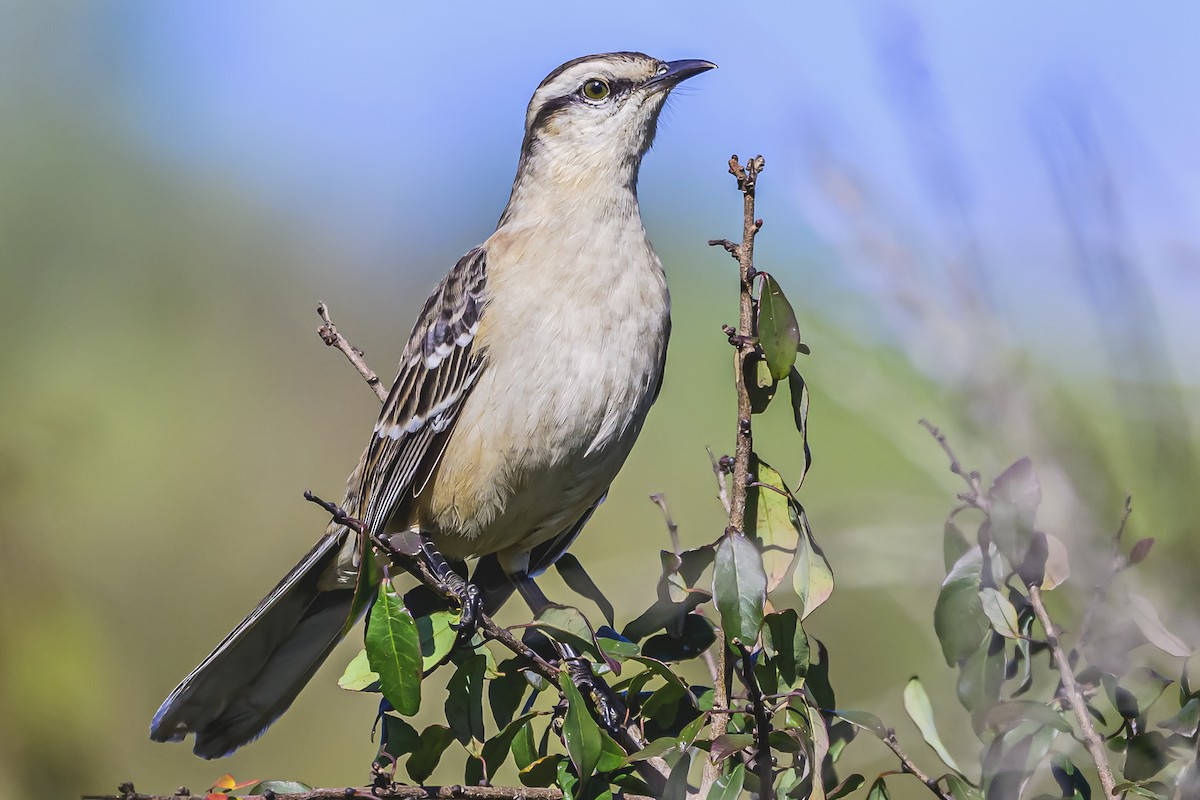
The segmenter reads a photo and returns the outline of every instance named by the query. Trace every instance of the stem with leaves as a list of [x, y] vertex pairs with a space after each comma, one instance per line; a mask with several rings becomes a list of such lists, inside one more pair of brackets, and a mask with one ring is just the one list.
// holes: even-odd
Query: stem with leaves
[[[743, 167], [736, 155], [729, 158], [729, 172], [736, 178], [738, 190], [743, 194], [743, 236], [740, 244], [725, 240], [709, 240], [709, 246], [721, 246], [739, 262], [739, 317], [737, 330], [724, 326], [730, 342], [735, 348], [734, 372], [737, 401], [737, 418], [734, 458], [732, 468], [728, 507], [729, 512], [727, 535], [739, 535], [745, 532], [747, 495], [751, 480], [751, 463], [753, 448], [751, 419], [752, 405], [745, 377], [746, 358], [754, 352], [755, 346], [752, 334], [754, 317], [753, 281], [756, 273], [753, 266], [753, 250], [755, 237], [762, 224], [754, 216], [755, 194], [757, 178], [765, 163], [761, 155], [751, 159]], [[718, 647], [715, 671], [719, 679], [715, 681], [713, 715], [711, 729], [713, 739], [727, 732], [729, 715], [721, 713], [729, 708], [729, 696], [732, 671], [728, 662], [728, 648], [723, 644]], [[721, 775], [721, 765], [709, 758], [705, 764], [701, 791], [705, 792]], [[771, 793], [769, 779], [763, 790]], [[718, 630], [717, 640], [723, 642], [722, 632]]]

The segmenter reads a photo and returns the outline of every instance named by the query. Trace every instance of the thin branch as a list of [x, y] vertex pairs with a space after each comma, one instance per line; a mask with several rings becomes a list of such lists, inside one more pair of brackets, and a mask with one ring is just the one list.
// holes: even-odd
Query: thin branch
[[[397, 785], [390, 788], [366, 787], [320, 788], [298, 793], [272, 793], [268, 795], [238, 795], [238, 797], [270, 797], [276, 800], [348, 800], [352, 798], [377, 798], [381, 800], [561, 800], [563, 793], [556, 788], [471, 786], [403, 786]], [[130, 782], [119, 786], [117, 795], [83, 795], [80, 800], [181, 800], [188, 797], [204, 797], [204, 795], [192, 795], [184, 788], [171, 795], [152, 795], [136, 792]], [[654, 800], [648, 795], [622, 794], [626, 800]]]
[[888, 728], [886, 736], [881, 740], [896, 756], [901, 761], [902, 771], [912, 775], [920, 781], [932, 792], [942, 800], [954, 800], [953, 796], [948, 792], [942, 789], [936, 779], [932, 778], [922, 770], [916, 764], [901, 747], [893, 729]]
[[718, 498], [728, 516], [731, 512], [731, 508], [725, 476], [732, 470], [732, 458], [723, 455], [719, 460], [715, 457], [711, 448], [706, 448], [717, 484], [718, 490]]
[[378, 376], [364, 361], [362, 351], [352, 345], [337, 329], [330, 317], [327, 306], [324, 302], [320, 302], [316, 310], [324, 324], [318, 328], [318, 332], [326, 345], [335, 347], [342, 352], [359, 373], [374, 392], [381, 402], [386, 402], [388, 392], [381, 382]]
[[1058, 638], [1060, 632], [1046, 610], [1039, 585], [1027, 585], [1032, 607], [1047, 636], [1047, 641], [1062, 682], [1063, 695], [1074, 713], [1084, 742], [1096, 768], [1107, 798], [1116, 797], [1115, 780], [1107, 758], [1104, 745], [1092, 722], [1069, 660], [1062, 648]]

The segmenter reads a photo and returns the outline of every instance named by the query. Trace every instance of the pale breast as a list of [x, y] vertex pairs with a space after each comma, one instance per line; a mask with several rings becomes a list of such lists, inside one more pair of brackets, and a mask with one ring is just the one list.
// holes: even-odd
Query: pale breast
[[[509, 239], [499, 233], [489, 241], [488, 299], [477, 338], [488, 365], [465, 403], [436, 470], [416, 507], [417, 521], [451, 559], [496, 552], [513, 567], [529, 549], [569, 528], [605, 491], [630, 452], [657, 389], [669, 326], [669, 301], [661, 266], [639, 228], [613, 237], [608, 257], [601, 259], [592, 241], [521, 236]], [[519, 259], [555, 266], [535, 270], [511, 268]], [[526, 244], [530, 239], [552, 244], [536, 249]], [[561, 253], [575, 254], [564, 265]]]

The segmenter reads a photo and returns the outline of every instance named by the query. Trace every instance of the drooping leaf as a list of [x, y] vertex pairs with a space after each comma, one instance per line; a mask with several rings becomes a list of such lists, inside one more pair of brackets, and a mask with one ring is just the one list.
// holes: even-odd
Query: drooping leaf
[[1006, 638], [1019, 639], [1020, 633], [1016, 610], [1006, 597], [998, 590], [987, 586], [979, 591], [979, 597], [985, 615], [995, 631]]
[[754, 646], [762, 623], [767, 581], [761, 556], [753, 544], [744, 535], [734, 534], [723, 538], [716, 551], [713, 584], [713, 593], [727, 641], [739, 640], [747, 646]]
[[556, 753], [539, 758], [520, 770], [518, 777], [522, 785], [533, 787], [547, 787], [552, 785], [556, 782], [560, 763], [567, 760], [565, 756]]
[[487, 687], [489, 706], [496, 724], [502, 727], [511, 722], [529, 686], [516, 658], [503, 661], [499, 666], [502, 674], [488, 681]]
[[855, 710], [831, 710], [830, 713], [854, 725], [873, 734], [882, 740], [887, 737], [888, 729], [877, 716], [868, 712]]
[[1048, 534], [1044, 534], [1047, 547], [1047, 553], [1041, 586], [1043, 590], [1048, 591], [1060, 586], [1069, 579], [1071, 572], [1069, 553], [1067, 547], [1058, 537]]
[[979, 593], [981, 566], [981, 552], [977, 547], [970, 549], [954, 564], [942, 585], [934, 610], [934, 627], [946, 661], [949, 666], [957, 665], [974, 653], [988, 631], [988, 620], [983, 608]]
[[532, 724], [521, 725], [512, 740], [510, 748], [518, 771], [524, 770], [539, 757]]
[[983, 711], [999, 700], [1005, 676], [1005, 640], [997, 634], [989, 634], [973, 653], [961, 664], [956, 688], [959, 701], [969, 711], [973, 712]]
[[795, 566], [793, 573], [793, 588], [802, 601], [801, 619], [805, 619], [831, 596], [834, 588], [834, 577], [832, 569], [822, 550], [814, 538], [804, 509], [798, 504], [792, 504], [793, 520], [801, 534], [799, 538]]
[[381, 692], [399, 713], [410, 716], [419, 712], [421, 697], [422, 661], [419, 635], [415, 622], [388, 580], [382, 580], [379, 586], [378, 594], [369, 614], [365, 638], [366, 653], [371, 670], [378, 674]]
[[995, 705], [986, 711], [983, 716], [981, 727], [996, 730], [1003, 734], [1011, 730], [1019, 724], [1025, 722], [1032, 722], [1052, 727], [1064, 733], [1072, 734], [1071, 724], [1063, 717], [1062, 713], [1041, 702], [1013, 700]]
[[379, 675], [370, 669], [367, 653], [364, 647], [348, 664], [342, 675], [338, 680], [339, 687], [352, 691], [379, 691]]
[[857, 790], [865, 781], [864, 775], [854, 773], [849, 776], [827, 794], [827, 800], [839, 800], [840, 798], [845, 797]]
[[568, 754], [581, 783], [585, 784], [595, 771], [602, 752], [602, 742], [600, 729], [586, 705], [582, 696], [572, 681], [568, 671], [564, 669], [559, 674], [560, 689], [567, 701], [567, 711], [563, 722], [562, 733]]
[[709, 592], [697, 589], [691, 589], [680, 603], [661, 599], [623, 628], [621, 632], [624, 637], [636, 642], [657, 631], [676, 625], [681, 627], [685, 616], [703, 603], [708, 601], [712, 596]]
[[375, 763], [380, 766], [386, 766], [399, 760], [403, 755], [413, 752], [419, 745], [420, 736], [413, 726], [393, 712], [389, 712], [380, 714], [381, 730], [379, 748]]
[[582, 613], [575, 607], [551, 605], [541, 611], [532, 625], [556, 640], [574, 647], [579, 651], [587, 653], [598, 658], [600, 654], [596, 644], [594, 634], [588, 622]]
[[690, 765], [690, 755], [685, 751], [673, 766], [663, 791], [662, 800], [687, 800], [688, 792], [688, 785], [687, 778]]
[[794, 364], [801, 340], [798, 322], [792, 307], [775, 279], [767, 273], [760, 273], [763, 279], [758, 301], [757, 333], [771, 376], [778, 381], [786, 378]]
[[1148, 555], [1155, 541], [1154, 538], [1143, 538], [1134, 544], [1128, 557], [1128, 563], [1131, 565], [1136, 565], [1145, 559]]
[[953, 774], [947, 774], [945, 778], [947, 789], [951, 795], [956, 800], [984, 800], [983, 793], [977, 788], [968, 783], [965, 779], [960, 776]]
[[737, 800], [741, 797], [745, 775], [745, 765], [739, 762], [731, 772], [718, 778], [710, 788], [705, 800]]
[[796, 490], [802, 485], [812, 462], [812, 457], [807, 438], [807, 418], [809, 407], [809, 394], [804, 379], [794, 366], [789, 373], [789, 390], [795, 425], [800, 435], [803, 449], [804, 461], [799, 475], [796, 481]]
[[1081, 770], [1063, 753], [1055, 757], [1051, 766], [1051, 773], [1062, 793], [1062, 797], [1071, 800], [1091, 800], [1091, 788]]
[[946, 521], [943, 532], [943, 555], [944, 565], [947, 573], [951, 572], [956, 564], [968, 550], [974, 547], [951, 518]]
[[454, 740], [454, 734], [449, 728], [439, 725], [431, 725], [422, 731], [419, 740], [419, 745], [413, 752], [406, 763], [406, 769], [411, 779], [418, 784], [423, 784], [436, 768], [445, 750]]
[[798, 556], [797, 550], [800, 533], [793, 521], [795, 516], [791, 506], [791, 496], [780, 473], [764, 461], [754, 456], [752, 460], [752, 472], [754, 484], [749, 490], [747, 522], [747, 531], [753, 531], [763, 546], [762, 558], [767, 577], [767, 593], [772, 592], [784, 581]]
[[[712, 623], [706, 618], [696, 614], [689, 614], [685, 619], [682, 633], [678, 638], [665, 633], [654, 636], [647, 640], [640, 651], [647, 656], [663, 662], [677, 662], [697, 657], [714, 644], [716, 637]], [[631, 655], [637, 653], [636, 644]]]
[[478, 755], [478, 744], [484, 741], [483, 689], [487, 664], [484, 655], [472, 654], [464, 659], [448, 682], [445, 709], [446, 719], [456, 739], [474, 754]]
[[1131, 591], [1128, 600], [1133, 620], [1141, 632], [1151, 644], [1170, 655], [1178, 657], [1189, 657], [1194, 651], [1185, 643], [1165, 628], [1151, 602], [1141, 595]]
[[714, 761], [720, 761], [739, 751], [754, 745], [755, 737], [748, 733], [726, 733], [715, 738], [711, 743], [709, 752], [711, 757]]
[[764, 644], [783, 683], [789, 688], [796, 688], [803, 680], [807, 673], [810, 654], [808, 639], [801, 625], [798, 613], [792, 609], [768, 614], [764, 620]]
[[593, 601], [601, 611], [606, 621], [610, 626], [614, 625], [614, 611], [611, 603], [591, 578], [576, 557], [570, 553], [564, 553], [554, 564], [556, 570], [571, 590]]
[[869, 790], [867, 795], [866, 800], [890, 800], [890, 794], [882, 777], [879, 777], [874, 781]]
[[458, 621], [461, 615], [455, 612], [442, 610], [418, 617], [415, 620], [419, 635], [423, 670], [428, 671], [440, 663], [450, 652], [457, 638], [457, 630], [451, 626]]
[[485, 742], [481, 750], [480, 759], [486, 768], [486, 775], [490, 779], [503, 764], [513, 747], [515, 741], [527, 728], [531, 732], [531, 722], [541, 712], [531, 712], [515, 719], [503, 727], [500, 731]]
[[765, 359], [757, 353], [749, 353], [743, 361], [743, 373], [746, 390], [750, 400], [751, 414], [761, 414], [767, 409], [777, 390], [779, 383], [771, 374], [770, 369]]
[[927, 744], [934, 750], [946, 765], [957, 772], [962, 772], [943, 744], [937, 731], [930, 701], [918, 677], [914, 676], [908, 681], [903, 694], [904, 706], [908, 714], [920, 731]]
[[990, 509], [989, 514], [991, 539], [1011, 564], [1018, 565], [1024, 562], [1034, 530], [1034, 521], [1037, 509], [1041, 501], [1041, 487], [1030, 459], [1026, 457], [1013, 464], [998, 476], [989, 490]]

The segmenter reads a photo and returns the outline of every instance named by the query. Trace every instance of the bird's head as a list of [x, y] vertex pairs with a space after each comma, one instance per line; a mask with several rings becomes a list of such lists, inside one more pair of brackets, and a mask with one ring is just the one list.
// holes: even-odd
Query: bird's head
[[558, 67], [543, 80], [534, 93], [527, 110], [521, 169], [556, 182], [583, 180], [597, 170], [635, 182], [640, 159], [653, 142], [657, 120], [669, 93], [682, 81], [716, 66], [704, 60], [662, 61], [640, 53], [620, 52], [580, 57]]

